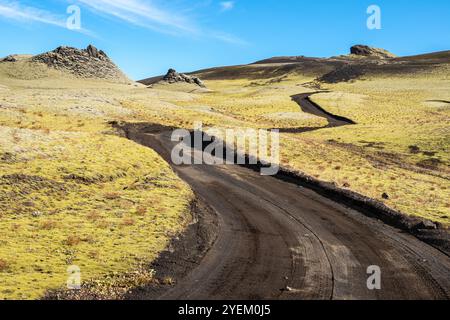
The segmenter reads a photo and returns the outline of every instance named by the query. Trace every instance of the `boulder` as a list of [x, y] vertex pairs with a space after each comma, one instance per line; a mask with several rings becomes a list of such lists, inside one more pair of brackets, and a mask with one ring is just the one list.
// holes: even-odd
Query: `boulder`
[[437, 224], [431, 221], [427, 220], [422, 220], [416, 227], [417, 229], [422, 230], [434, 230], [438, 229]]
[[94, 57], [98, 57], [99, 56], [99, 52], [97, 48], [91, 45], [89, 45], [86, 50], [90, 56]]
[[203, 82], [197, 77], [192, 77], [182, 73], [178, 73], [175, 69], [169, 69], [167, 73], [163, 78], [162, 81], [164, 81], [171, 84], [183, 82], [197, 85], [201, 87], [205, 88], [205, 86]]

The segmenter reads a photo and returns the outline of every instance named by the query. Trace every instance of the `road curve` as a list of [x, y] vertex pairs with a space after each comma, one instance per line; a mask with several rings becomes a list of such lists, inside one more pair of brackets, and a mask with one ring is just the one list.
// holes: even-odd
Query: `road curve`
[[291, 96], [292, 100], [299, 105], [303, 112], [315, 115], [324, 118], [328, 120], [328, 127], [336, 127], [354, 124], [357, 124], [353, 120], [337, 115], [335, 115], [327, 111], [317, 104], [310, 99], [312, 95], [324, 92], [329, 92], [327, 91], [320, 91], [318, 92], [304, 93]]
[[[158, 299], [390, 299], [450, 299], [450, 257], [411, 236], [327, 199], [307, 189], [271, 177], [261, 176], [257, 172], [235, 165], [219, 166], [195, 165], [191, 166], [174, 166], [175, 170], [193, 189], [199, 197], [217, 212], [219, 220], [218, 238], [196, 268], [183, 279], [178, 279], [177, 284], [162, 295]], [[160, 134], [140, 132], [128, 137], [154, 149], [167, 159], [172, 147], [168, 133]], [[373, 265], [379, 266], [381, 270], [381, 290], [368, 290], [367, 285], [367, 268]]]

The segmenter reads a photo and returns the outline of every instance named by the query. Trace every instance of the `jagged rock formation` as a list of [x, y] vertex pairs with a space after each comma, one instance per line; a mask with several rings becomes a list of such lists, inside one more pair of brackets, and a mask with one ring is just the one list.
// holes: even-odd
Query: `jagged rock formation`
[[352, 47], [351, 47], [350, 51], [352, 55], [353, 55], [378, 58], [386, 59], [393, 58], [397, 57], [397, 56], [388, 51], [383, 49], [370, 47], [365, 45], [356, 45]]
[[125, 74], [115, 65], [103, 51], [98, 49], [91, 45], [90, 45], [85, 49], [81, 49], [63, 46], [59, 47], [53, 51], [41, 54], [33, 57], [32, 61], [46, 64], [52, 68], [63, 71], [67, 71], [78, 77], [85, 78], [95, 78], [104, 79], [121, 82], [125, 82], [129, 81]]
[[185, 74], [179, 73], [175, 70], [173, 69], [169, 69], [168, 73], [162, 78], [162, 82], [163, 81], [170, 83], [170, 84], [175, 83], [183, 82], [197, 85], [203, 88], [205, 88], [206, 87], [204, 83], [197, 77], [192, 77]]

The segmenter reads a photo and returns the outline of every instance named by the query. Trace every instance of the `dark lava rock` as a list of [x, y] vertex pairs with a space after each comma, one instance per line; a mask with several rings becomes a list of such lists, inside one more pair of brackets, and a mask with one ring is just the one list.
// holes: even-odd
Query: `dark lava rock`
[[394, 58], [397, 56], [384, 49], [375, 48], [364, 45], [356, 45], [350, 48], [350, 50], [351, 54], [361, 56], [371, 57], [387, 59], [390, 58]]
[[179, 73], [175, 70], [173, 69], [169, 69], [167, 74], [164, 76], [162, 80], [171, 84], [183, 82], [197, 85], [203, 88], [205, 88], [206, 87], [202, 81], [197, 77], [192, 77], [185, 74]]
[[436, 222], [436, 223], [432, 221], [425, 219], [412, 218], [413, 221], [410, 225], [410, 230], [416, 233], [419, 231], [430, 230], [436, 230], [441, 229], [442, 225]]
[[410, 153], [415, 154], [421, 153], [419, 152], [421, 151], [419, 147], [414, 145], [412, 145], [408, 147], [410, 148], [409, 149]]
[[422, 229], [425, 230], [433, 230], [437, 229], [437, 225], [433, 222], [428, 220], [423, 220], [416, 228], [420, 230]]
[[47, 64], [48, 66], [61, 71], [67, 71], [78, 77], [85, 78], [94, 78], [105, 79], [123, 82], [129, 81], [128, 79], [120, 70], [109, 58], [104, 52], [91, 45], [90, 45], [85, 49], [79, 49], [71, 47], [62, 46], [50, 52], [44, 53], [33, 57], [31, 61]]

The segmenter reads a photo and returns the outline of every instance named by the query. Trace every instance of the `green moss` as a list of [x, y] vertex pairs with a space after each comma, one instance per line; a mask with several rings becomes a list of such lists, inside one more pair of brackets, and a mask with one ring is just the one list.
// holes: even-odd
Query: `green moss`
[[[193, 196], [191, 191], [153, 151], [113, 135], [107, 121], [116, 120], [160, 123], [166, 125], [191, 128], [195, 121], [219, 127], [288, 128], [322, 127], [327, 124], [324, 119], [304, 114], [289, 96], [314, 90], [300, 85], [313, 79], [300, 76], [288, 76], [279, 81], [261, 81], [256, 84], [254, 80], [208, 81], [209, 93], [165, 86], [149, 89], [139, 85], [114, 84], [101, 81], [72, 79], [42, 67], [32, 68], [25, 61], [18, 64], [0, 64], [0, 298], [39, 298], [48, 290], [64, 287], [67, 280], [67, 266], [79, 265], [84, 283], [94, 284], [93, 292], [117, 298], [120, 290], [151, 279], [151, 272], [142, 270], [142, 265], [152, 261], [167, 245], [173, 235], [181, 232], [189, 221], [188, 208]], [[431, 100], [450, 100], [448, 89], [450, 82], [448, 72], [416, 76], [410, 75], [400, 78], [379, 78], [327, 86], [333, 92], [317, 95], [312, 98], [329, 111], [355, 120], [358, 125], [281, 136], [281, 161], [283, 165], [383, 201], [390, 206], [410, 214], [428, 218], [449, 225], [450, 193], [448, 178], [450, 133], [448, 123], [450, 110], [446, 104], [437, 104]], [[382, 199], [381, 193], [389, 193], [390, 199]], [[142, 276], [128, 278], [136, 272]]]
[[[49, 133], [51, 140], [41, 148], [46, 151], [45, 160], [38, 158], [16, 163], [0, 164], [1, 211], [0, 228], [0, 258], [8, 263], [8, 270], [3, 272], [0, 278], [0, 298], [34, 299], [42, 296], [47, 289], [62, 287], [67, 280], [67, 266], [74, 265], [80, 266], [83, 279], [97, 279], [114, 272], [127, 272], [136, 268], [144, 261], [151, 261], [165, 247], [172, 236], [182, 231], [189, 219], [189, 207], [192, 196], [190, 189], [176, 177], [169, 167], [155, 152], [118, 137], [95, 134], [79, 134], [73, 137], [66, 137], [59, 134]], [[138, 209], [145, 207], [145, 213], [137, 213]]]

